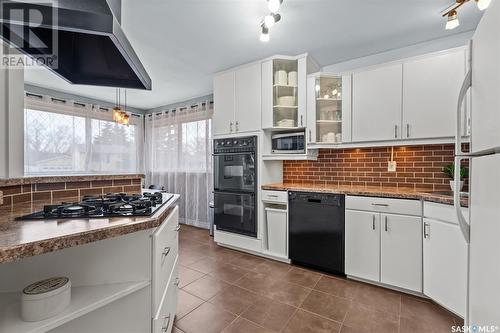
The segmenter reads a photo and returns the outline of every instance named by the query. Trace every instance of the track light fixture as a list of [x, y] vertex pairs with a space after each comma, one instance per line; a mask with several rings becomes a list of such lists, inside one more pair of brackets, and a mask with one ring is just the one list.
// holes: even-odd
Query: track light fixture
[[[458, 18], [458, 14], [457, 10], [466, 3], [472, 0], [455, 0], [456, 2], [450, 7], [443, 12], [442, 16], [447, 18], [447, 22], [445, 27], [447, 31], [448, 30], [454, 29], [460, 25], [459, 19]], [[479, 10], [483, 11], [491, 4], [491, 0], [474, 0]]]
[[454, 29], [459, 26], [460, 23], [459, 23], [457, 11], [455, 9], [448, 14], [447, 22], [445, 28], [446, 30], [450, 30]]
[[261, 32], [260, 39], [261, 42], [268, 42], [270, 39], [269, 33], [269, 29], [263, 25], [261, 28]]
[[272, 13], [265, 16], [262, 23], [268, 28], [270, 28], [275, 25], [274, 24], [279, 22], [281, 19], [281, 15], [277, 13]]
[[277, 13], [283, 1], [284, 0], [267, 0], [268, 8], [269, 6], [270, 13], [263, 18], [260, 23], [261, 31], [260, 40], [263, 42], [268, 42], [270, 39], [269, 33], [269, 29], [281, 20], [281, 15]]
[[277, 13], [283, 1], [284, 0], [267, 0], [268, 8], [269, 9], [271, 13]]

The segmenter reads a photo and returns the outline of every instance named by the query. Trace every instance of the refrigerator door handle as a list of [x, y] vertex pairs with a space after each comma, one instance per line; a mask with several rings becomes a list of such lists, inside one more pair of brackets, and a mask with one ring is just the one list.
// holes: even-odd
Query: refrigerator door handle
[[462, 106], [465, 96], [472, 85], [472, 70], [469, 70], [466, 75], [458, 96], [456, 127], [455, 130], [455, 172], [454, 179], [455, 185], [453, 191], [453, 204], [455, 207], [455, 211], [457, 215], [459, 225], [466, 242], [469, 243], [470, 239], [470, 227], [465, 218], [462, 212], [462, 206], [460, 203], [460, 165], [463, 159], [467, 159], [466, 154], [462, 150]]
[[461, 231], [466, 243], [470, 243], [470, 227], [465, 218], [463, 214], [461, 209], [460, 190], [460, 179], [461, 181], [460, 174], [461, 165], [462, 157], [455, 157], [455, 162], [454, 189], [453, 193], [454, 197], [454, 206], [458, 220]]
[[467, 92], [470, 88], [472, 84], [472, 70], [469, 70], [465, 77], [464, 81], [460, 90], [457, 107], [456, 121], [455, 144], [455, 155], [461, 155], [466, 154], [462, 150], [462, 132], [461, 134], [462, 126], [462, 121], [461, 117], [462, 105], [465, 98]]
[[469, 70], [465, 78], [460, 91], [457, 106], [455, 141], [455, 148], [454, 193], [454, 206], [461, 231], [466, 242], [469, 243], [470, 239], [470, 227], [465, 218], [461, 210], [460, 191], [460, 183], [461, 179], [460, 175], [461, 171], [461, 162], [465, 154], [462, 150], [462, 141], [461, 139], [462, 135], [461, 131], [462, 127], [461, 111], [463, 102], [467, 92], [470, 88], [472, 84], [472, 71]]

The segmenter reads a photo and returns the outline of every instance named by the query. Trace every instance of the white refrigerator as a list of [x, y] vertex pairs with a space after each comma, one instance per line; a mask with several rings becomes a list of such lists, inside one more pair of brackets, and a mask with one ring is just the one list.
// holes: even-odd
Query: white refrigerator
[[[478, 26], [471, 43], [471, 70], [468, 74], [461, 91], [457, 115], [456, 156], [455, 165], [459, 165], [462, 159], [469, 160], [470, 170], [470, 180], [469, 219], [461, 215], [459, 200], [459, 189], [455, 188], [455, 206], [462, 232], [468, 244], [468, 285], [466, 325], [484, 327], [500, 333], [500, 320], [500, 0], [494, 0], [484, 14]], [[470, 152], [462, 153], [460, 133], [462, 116], [460, 114], [462, 103], [469, 89], [471, 98], [470, 141]], [[459, 168], [455, 169], [455, 184], [459, 187]]]

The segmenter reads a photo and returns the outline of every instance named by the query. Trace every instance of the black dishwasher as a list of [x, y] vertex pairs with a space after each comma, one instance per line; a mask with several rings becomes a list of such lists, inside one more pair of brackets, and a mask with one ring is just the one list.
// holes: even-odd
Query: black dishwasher
[[293, 263], [325, 271], [336, 274], [344, 275], [344, 257], [345, 203], [345, 196], [340, 194], [311, 193], [301, 192], [289, 192], [289, 256]]

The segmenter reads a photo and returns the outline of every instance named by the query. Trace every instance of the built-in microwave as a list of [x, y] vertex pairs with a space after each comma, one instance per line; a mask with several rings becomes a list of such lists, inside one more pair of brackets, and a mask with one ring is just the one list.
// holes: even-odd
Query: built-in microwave
[[288, 154], [301, 154], [305, 153], [305, 132], [295, 132], [293, 133], [284, 133], [274, 134], [271, 136], [272, 140], [272, 153], [279, 154], [285, 153]]

